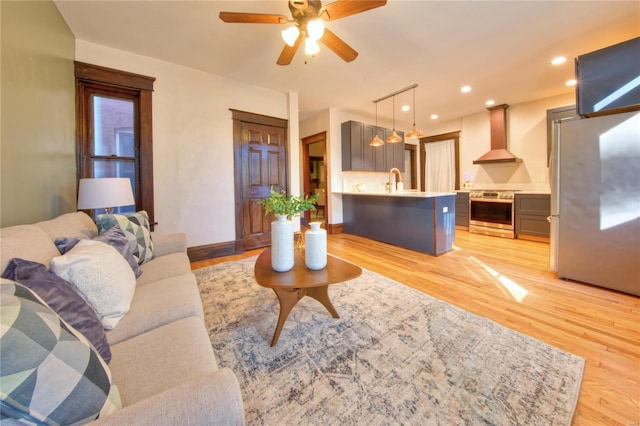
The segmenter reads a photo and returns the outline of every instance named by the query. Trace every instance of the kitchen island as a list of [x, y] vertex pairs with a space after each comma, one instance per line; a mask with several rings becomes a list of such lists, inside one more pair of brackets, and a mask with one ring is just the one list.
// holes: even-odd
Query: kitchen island
[[343, 205], [343, 226], [344, 232], [438, 256], [451, 250], [455, 236], [455, 193], [403, 191], [394, 193], [376, 192], [341, 192]]

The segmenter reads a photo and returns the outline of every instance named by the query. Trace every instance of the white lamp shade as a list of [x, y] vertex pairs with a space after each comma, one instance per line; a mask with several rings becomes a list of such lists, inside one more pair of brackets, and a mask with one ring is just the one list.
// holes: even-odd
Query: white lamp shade
[[295, 43], [299, 36], [300, 32], [297, 26], [293, 26], [281, 32], [281, 34], [283, 39], [288, 46], [293, 47]]
[[307, 23], [307, 31], [308, 35], [312, 40], [317, 41], [323, 36], [324, 32], [324, 25], [321, 19], [313, 20]]
[[78, 204], [77, 209], [82, 210], [88, 209], [109, 208], [132, 205], [135, 204], [131, 184], [129, 178], [85, 178], [80, 180], [78, 194]]
[[314, 40], [310, 38], [306, 38], [305, 41], [305, 54], [308, 55], [314, 55], [319, 52], [320, 49], [318, 43]]

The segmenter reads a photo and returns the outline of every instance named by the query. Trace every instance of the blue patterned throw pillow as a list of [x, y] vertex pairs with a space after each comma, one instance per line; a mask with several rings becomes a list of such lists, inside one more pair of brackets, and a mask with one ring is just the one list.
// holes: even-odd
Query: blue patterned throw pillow
[[101, 234], [117, 224], [124, 231], [131, 246], [134, 257], [137, 259], [139, 266], [153, 258], [153, 243], [151, 237], [150, 224], [147, 211], [140, 211], [136, 213], [127, 215], [113, 214], [108, 214], [98, 215], [96, 222], [100, 234]]
[[38, 296], [28, 288], [16, 282], [3, 279], [0, 283], [0, 323], [2, 330], [0, 337], [0, 420], [36, 424], [83, 424], [113, 412], [121, 407], [119, 392], [112, 380], [110, 371], [106, 363], [84, 336], [64, 321]]

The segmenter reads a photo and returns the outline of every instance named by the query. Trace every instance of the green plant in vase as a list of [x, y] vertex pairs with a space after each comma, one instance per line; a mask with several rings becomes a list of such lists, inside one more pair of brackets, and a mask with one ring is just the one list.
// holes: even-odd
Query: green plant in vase
[[301, 196], [291, 195], [287, 195], [285, 191], [277, 192], [271, 186], [270, 191], [270, 197], [261, 199], [257, 203], [265, 208], [265, 215], [272, 213], [277, 216], [284, 215], [290, 220], [307, 210], [315, 210], [315, 207], [319, 194], [309, 196], [305, 194]]

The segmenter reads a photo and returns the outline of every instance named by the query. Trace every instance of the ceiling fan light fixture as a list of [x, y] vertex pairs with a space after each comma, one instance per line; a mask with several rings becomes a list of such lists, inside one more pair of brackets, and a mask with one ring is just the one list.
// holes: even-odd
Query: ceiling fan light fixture
[[315, 19], [308, 22], [306, 27], [307, 31], [308, 37], [315, 41], [320, 40], [324, 33], [324, 26], [323, 22], [319, 19]]
[[293, 47], [295, 43], [299, 36], [300, 32], [297, 26], [293, 25], [295, 26], [290, 27], [287, 29], [282, 31], [281, 34], [283, 39], [288, 46]]
[[310, 56], [315, 54], [319, 52], [320, 48], [317, 42], [311, 38], [307, 37], [305, 40], [305, 54]]

